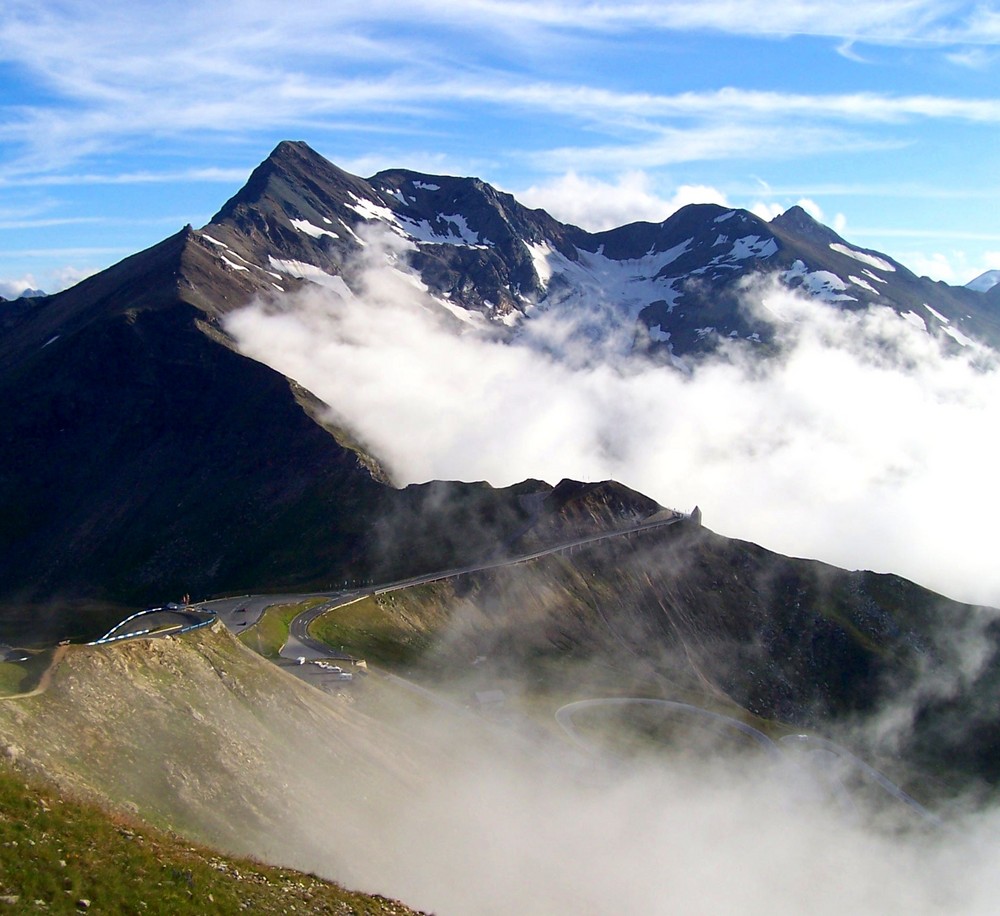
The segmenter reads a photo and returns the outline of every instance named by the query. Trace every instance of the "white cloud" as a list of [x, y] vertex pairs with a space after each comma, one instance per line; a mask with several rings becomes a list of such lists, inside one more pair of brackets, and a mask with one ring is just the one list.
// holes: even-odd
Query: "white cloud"
[[[1000, 123], [1000, 100], [875, 92], [834, 93], [782, 92], [730, 86], [687, 92], [612, 91], [598, 85], [547, 79], [552, 67], [484, 69], [481, 55], [464, 50], [506, 44], [523, 31], [537, 44], [539, 31], [607, 37], [608, 31], [713, 29], [759, 36], [806, 34], [876, 42], [955, 40], [975, 18], [977, 46], [997, 38], [992, 19], [979, 12], [950, 16], [935, 1], [883, 3], [863, 12], [845, 5], [832, 17], [827, 9], [804, 2], [776, 11], [765, 3], [667, 4], [507, 3], [434, 4], [410, 0], [413, 17], [400, 17], [398, 5], [376, 2], [363, 6], [309, 4], [309, 30], [290, 17], [276, 17], [267, 3], [234, 4], [221, 0], [151, 20], [140, 7], [114, 2], [94, 16], [85, 2], [43, 6], [14, 0], [0, 26], [0, 56], [59, 100], [59, 104], [34, 101], [11, 110], [0, 128], [0, 139], [22, 146], [25, 154], [10, 169], [27, 175], [119, 147], [123, 138], [177, 138], [196, 131], [227, 137], [247, 132], [298, 133], [302, 129], [387, 131], [406, 134], [413, 117], [451, 116], [456, 105], [488, 105], [494, 110], [558, 114], [566, 127], [586, 122], [605, 131], [661, 134], [658, 160], [673, 161], [666, 148], [680, 138], [662, 134], [664, 127], [736, 126], [785, 124], [785, 135], [768, 145], [764, 129], [727, 149], [730, 156], [763, 146], [797, 156], [817, 149], [801, 129], [793, 134], [787, 125], [894, 124], [920, 118]], [[696, 147], [720, 148], [704, 137], [684, 143], [689, 158]], [[428, 53], [429, 32], [436, 23], [446, 31], [435, 36], [433, 54]], [[125, 180], [147, 180], [141, 172]]]
[[669, 197], [660, 196], [653, 190], [651, 176], [641, 171], [628, 172], [618, 176], [613, 182], [570, 172], [515, 194], [526, 206], [541, 208], [560, 220], [593, 231], [599, 231], [637, 221], [660, 222], [685, 205], [693, 203], [713, 203], [728, 206], [725, 195], [715, 188], [699, 185], [682, 185]]
[[812, 217], [816, 220], [821, 222], [824, 221], [824, 215], [820, 206], [814, 200], [807, 198], [801, 198], [796, 203]]
[[919, 276], [925, 276], [954, 285], [964, 285], [988, 270], [1000, 269], [1000, 251], [986, 251], [981, 256], [971, 257], [963, 250], [953, 249], [945, 252], [916, 249], [904, 253], [900, 256], [910, 269]]
[[27, 274], [19, 277], [8, 279], [0, 279], [0, 295], [7, 299], [14, 299], [18, 297], [27, 289], [39, 289], [38, 282], [33, 274]]
[[[762, 368], [737, 347], [728, 361], [706, 362], [688, 378], [666, 368], [634, 363], [624, 365], [591, 344], [586, 361], [562, 359], [525, 342], [512, 346], [451, 330], [442, 310], [397, 273], [369, 266], [367, 290], [345, 302], [316, 289], [284, 301], [280, 313], [254, 307], [233, 315], [227, 324], [244, 351], [295, 378], [332, 406], [403, 482], [442, 478], [511, 483], [528, 477], [620, 480], [672, 507], [703, 506], [709, 527], [786, 553], [820, 558], [839, 565], [897, 572], [957, 598], [1000, 605], [1000, 577], [992, 552], [991, 522], [1000, 512], [1000, 493], [991, 483], [994, 430], [1000, 426], [1000, 371], [974, 366], [971, 355], [946, 356], [930, 337], [885, 309], [851, 314], [799, 299], [775, 286], [747, 293], [764, 302], [787, 345], [787, 356]], [[944, 512], [949, 524], [933, 523]]]
[[67, 265], [50, 271], [51, 282], [45, 291], [52, 293], [58, 292], [73, 286], [98, 272], [98, 268], [79, 268]]
[[786, 207], [780, 204], [757, 201], [749, 207], [750, 211], [765, 221], [770, 221], [785, 211]]
[[[457, 734], [424, 721], [410, 732], [449, 749], [452, 758], [381, 815], [374, 852], [362, 855], [329, 830], [327, 860], [346, 864], [339, 880], [381, 890], [427, 911], [502, 916], [513, 913], [565, 916], [582, 913], [673, 914], [734, 913], [758, 916], [909, 913], [919, 916], [952, 913], [987, 914], [994, 909], [997, 813], [990, 811], [964, 819], [956, 830], [929, 834], [874, 829], [865, 809], [855, 808], [853, 818], [837, 812], [834, 801], [824, 801], [820, 765], [771, 765], [748, 754], [727, 762], [669, 752], [632, 761], [580, 759], [509, 729], [507, 739], [494, 750], [470, 749], [468, 724]], [[344, 798], [327, 806], [352, 815], [357, 803], [335, 786], [309, 786], [310, 798]], [[825, 780], [832, 786], [841, 778], [826, 760]], [[841, 803], [856, 804], [843, 790]]]
[[[769, 221], [784, 212], [789, 207], [784, 204], [771, 201], [757, 201], [749, 207], [750, 211], [762, 219]], [[794, 202], [803, 209], [815, 220], [823, 222], [825, 218], [822, 208], [813, 200], [809, 198], [801, 198]], [[842, 214], [837, 215], [842, 220]]]
[[17, 298], [25, 289], [39, 289], [48, 294], [56, 293], [72, 286], [97, 272], [95, 268], [79, 268], [69, 265], [45, 271], [42, 275], [27, 274], [12, 278], [0, 278], [0, 296], [9, 299]]
[[997, 59], [996, 53], [980, 47], [967, 47], [945, 55], [949, 61], [957, 65], [971, 69], [983, 71], [990, 69]]

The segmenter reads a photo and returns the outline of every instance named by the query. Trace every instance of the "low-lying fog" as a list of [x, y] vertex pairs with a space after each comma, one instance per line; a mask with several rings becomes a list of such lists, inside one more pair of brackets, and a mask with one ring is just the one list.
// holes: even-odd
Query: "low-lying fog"
[[[1000, 852], [995, 841], [998, 824], [996, 814], [956, 817], [945, 827], [934, 827], [869, 781], [867, 793], [839, 788], [834, 767], [818, 752], [788, 755], [783, 763], [759, 752], [717, 761], [701, 757], [615, 759], [613, 745], [605, 744], [599, 757], [512, 734], [505, 748], [493, 740], [476, 746], [477, 726], [422, 722], [409, 725], [434, 739], [449, 759], [402, 802], [387, 804], [381, 814], [351, 826], [370, 832], [370, 849], [339, 844], [337, 822], [354, 817], [343, 786], [328, 786], [328, 805], [322, 787], [310, 787], [309, 794], [329, 816], [328, 845], [306, 851], [303, 863], [351, 886], [384, 893], [438, 914], [570, 916], [582, 913], [675, 914], [865, 914], [994, 913], [1000, 884]], [[879, 827], [867, 804], [884, 800]]]

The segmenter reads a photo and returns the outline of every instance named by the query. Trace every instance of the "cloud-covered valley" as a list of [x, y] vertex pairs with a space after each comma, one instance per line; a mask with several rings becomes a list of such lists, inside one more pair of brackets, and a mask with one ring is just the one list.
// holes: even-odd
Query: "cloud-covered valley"
[[616, 479], [674, 508], [702, 507], [709, 528], [788, 554], [818, 558], [841, 566], [896, 572], [957, 599], [1000, 606], [1000, 575], [992, 555], [991, 529], [1000, 509], [1000, 489], [993, 483], [993, 445], [1000, 422], [1000, 370], [987, 351], [935, 339], [925, 329], [885, 308], [850, 312], [797, 296], [776, 282], [761, 281], [745, 293], [746, 307], [762, 312], [775, 327], [783, 355], [763, 361], [751, 342], [727, 342], [720, 357], [697, 362], [686, 372], [622, 353], [621, 340], [631, 340], [633, 327], [615, 327], [614, 303], [594, 303], [586, 316], [553, 310], [525, 321], [510, 341], [456, 318], [407, 270], [402, 243], [371, 239], [348, 287], [340, 281], [252, 305], [229, 316], [226, 326], [242, 351], [300, 382], [331, 406], [336, 418], [370, 447], [400, 484], [435, 479], [486, 480], [500, 486], [528, 478]]

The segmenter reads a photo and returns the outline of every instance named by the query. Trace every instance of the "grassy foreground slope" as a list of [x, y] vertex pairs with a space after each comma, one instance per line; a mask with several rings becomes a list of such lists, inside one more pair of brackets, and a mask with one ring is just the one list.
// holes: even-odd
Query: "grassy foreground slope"
[[198, 914], [261, 913], [356, 914], [360, 916], [384, 916], [416, 912], [392, 900], [349, 891], [315, 876], [268, 866], [249, 859], [236, 859], [145, 826], [136, 819], [113, 814], [98, 806], [65, 796], [36, 781], [27, 782], [7, 766], [0, 768], [0, 911], [74, 913], [86, 907], [98, 913]]
[[[439, 751], [418, 735], [357, 709], [357, 694], [337, 698], [313, 689], [245, 647], [218, 624], [183, 637], [135, 640], [104, 647], [69, 646], [44, 693], [0, 701], [0, 751], [25, 777], [55, 784], [61, 791], [142, 817], [146, 822], [231, 853], [278, 863], [377, 891], [382, 853], [377, 826], [387, 811], [403, 802], [432, 770]], [[363, 879], [355, 867], [364, 863]]]

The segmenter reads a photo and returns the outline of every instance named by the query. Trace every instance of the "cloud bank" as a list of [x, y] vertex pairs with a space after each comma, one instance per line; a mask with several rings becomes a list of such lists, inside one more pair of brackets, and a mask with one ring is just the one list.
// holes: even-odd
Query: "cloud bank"
[[[886, 308], [847, 313], [797, 296], [773, 282], [746, 289], [746, 303], [773, 322], [784, 356], [762, 364], [749, 344], [727, 343], [721, 358], [699, 362], [689, 374], [621, 355], [621, 338], [630, 339], [633, 328], [614, 328], [614, 303], [595, 303], [592, 313], [574, 320], [554, 311], [530, 320], [510, 343], [456, 320], [406, 269], [401, 243], [370, 244], [349, 293], [315, 287], [270, 303], [258, 303], [232, 315], [226, 324], [242, 351], [297, 380], [313, 392], [380, 457], [399, 484], [435, 479], [486, 480], [501, 486], [529, 478], [616, 479], [674, 508], [702, 507], [708, 527], [727, 535], [752, 540], [785, 554], [818, 558], [844, 567], [896, 572], [957, 599], [1000, 606], [1000, 575], [992, 550], [993, 519], [1000, 513], [1000, 490], [993, 485], [995, 431], [1000, 425], [1000, 370], [981, 350], [946, 346]], [[604, 327], [603, 344], [595, 344], [595, 327]]]
[[809, 778], [809, 765], [768, 770], [756, 759], [685, 761], [666, 756], [634, 765], [584, 768], [551, 749], [511, 742], [524, 756], [500, 752], [485, 760], [447, 733], [441, 738], [456, 758], [405, 803], [394, 807], [378, 830], [380, 851], [363, 861], [347, 856], [339, 879], [397, 896], [412, 905], [443, 913], [505, 914], [640, 913], [842, 914], [992, 912], [996, 883], [995, 814], [966, 818], [959, 833], [893, 835], [876, 829], [857, 806], [845, 813]]

